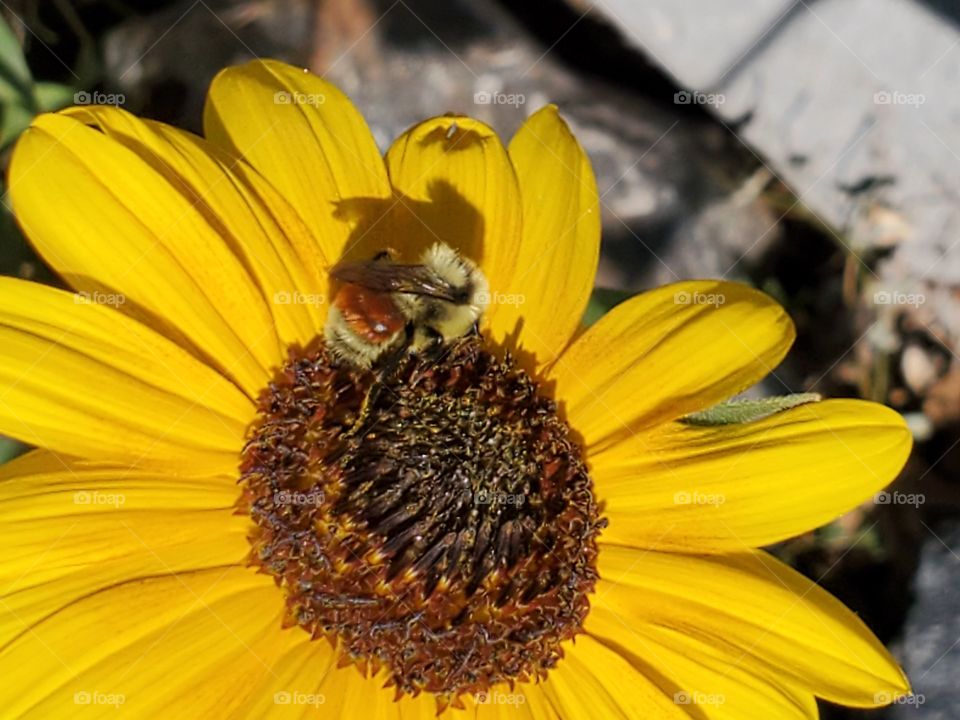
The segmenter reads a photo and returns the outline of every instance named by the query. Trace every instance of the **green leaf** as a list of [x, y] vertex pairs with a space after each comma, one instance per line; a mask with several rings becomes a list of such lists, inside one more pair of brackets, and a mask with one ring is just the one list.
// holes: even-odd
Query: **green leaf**
[[4, 437], [0, 437], [0, 464], [5, 463], [23, 453], [27, 449], [22, 444], [14, 440]]
[[0, 149], [4, 148], [17, 138], [29, 125], [34, 115], [34, 111], [16, 102], [0, 102]]
[[[23, 277], [49, 283], [56, 283], [57, 281], [44, 264], [38, 258], [23, 236], [18, 227], [9, 208], [9, 200], [8, 195], [0, 207], [0, 275]], [[0, 195], [3, 195], [4, 187], [0, 181]]]
[[18, 93], [25, 96], [29, 96], [33, 82], [24, 54], [17, 37], [4, 18], [0, 15], [0, 88], [4, 85], [11, 87]]
[[4, 147], [17, 137], [28, 125], [36, 110], [33, 94], [33, 81], [17, 37], [4, 19], [0, 16], [0, 148]]
[[822, 397], [817, 393], [799, 393], [790, 395], [756, 399], [744, 399], [727, 401], [707, 409], [682, 417], [680, 421], [690, 425], [707, 426], [717, 426], [752, 422], [797, 406], [820, 401]]
[[58, 110], [74, 103], [75, 89], [73, 86], [50, 82], [37, 82], [34, 87], [34, 94], [37, 107], [39, 112], [49, 112]]
[[627, 291], [605, 288], [595, 288], [592, 294], [585, 311], [583, 320], [584, 324], [588, 326], [593, 324], [605, 314], [613, 307], [623, 301], [633, 296], [635, 293]]

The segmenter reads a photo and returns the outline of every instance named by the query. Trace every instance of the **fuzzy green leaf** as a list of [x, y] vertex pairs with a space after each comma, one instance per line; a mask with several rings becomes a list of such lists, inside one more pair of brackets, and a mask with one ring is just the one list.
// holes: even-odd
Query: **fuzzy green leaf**
[[726, 401], [705, 410], [690, 414], [680, 420], [686, 424], [702, 426], [714, 426], [752, 422], [800, 405], [817, 402], [823, 398], [817, 393], [800, 393], [783, 396], [777, 396], [759, 399], [745, 399]]

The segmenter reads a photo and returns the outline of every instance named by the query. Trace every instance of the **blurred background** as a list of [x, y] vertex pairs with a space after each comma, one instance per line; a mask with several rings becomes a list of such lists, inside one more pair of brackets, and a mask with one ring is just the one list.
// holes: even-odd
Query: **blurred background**
[[[140, 3], [117, 0], [5, 0], [0, 3], [0, 144], [5, 169], [11, 145], [34, 114], [71, 104], [106, 103], [199, 132], [205, 88], [219, 68], [258, 56], [284, 59], [325, 76], [345, 90], [365, 114], [382, 149], [414, 121], [449, 111], [478, 116], [508, 138], [531, 112], [555, 101], [592, 159], [602, 198], [604, 245], [591, 320], [627, 293], [683, 278], [719, 277], [751, 283], [779, 299], [797, 322], [799, 337], [791, 356], [761, 390], [770, 394], [807, 391], [882, 401], [907, 415], [917, 446], [904, 474], [888, 491], [829, 526], [773, 550], [854, 608], [902, 660], [917, 696], [888, 709], [867, 713], [823, 706], [824, 718], [956, 719], [960, 708], [960, 354], [960, 3], [946, 0], [251, 0], [192, 0]], [[58, 283], [31, 251], [12, 221], [5, 193], [0, 226], [0, 273]], [[0, 462], [25, 449], [0, 437]]]

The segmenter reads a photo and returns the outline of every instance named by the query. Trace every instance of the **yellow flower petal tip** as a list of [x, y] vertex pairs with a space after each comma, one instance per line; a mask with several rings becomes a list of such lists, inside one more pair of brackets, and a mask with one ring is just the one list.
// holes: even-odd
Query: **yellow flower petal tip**
[[603, 537], [604, 542], [635, 547], [652, 547], [690, 552], [728, 552], [774, 544], [831, 521], [869, 499], [896, 478], [908, 457], [913, 441], [902, 417], [886, 407], [860, 400], [828, 400], [794, 408], [750, 423], [709, 427], [672, 423], [658, 428], [656, 432], [632, 437], [619, 446], [595, 454], [592, 468], [606, 501], [605, 514], [611, 523]]
[[755, 384], [775, 369], [795, 339], [794, 325], [782, 307], [766, 294], [740, 284], [714, 280], [680, 282], [646, 292], [619, 304], [585, 332], [556, 363], [551, 373], [569, 418], [589, 448], [599, 451], [628, 442], [642, 432], [724, 400]]
[[413, 126], [382, 156], [362, 116], [340, 90], [312, 73], [272, 60], [256, 60], [217, 74], [205, 104], [203, 138], [114, 108], [82, 107], [37, 117], [16, 144], [8, 178], [14, 212], [30, 240], [72, 291], [0, 278], [0, 432], [39, 448], [0, 469], [0, 579], [7, 589], [0, 607], [0, 704], [8, 717], [56, 717], [121, 706], [131, 717], [285, 717], [292, 714], [410, 718], [749, 717], [816, 718], [816, 697], [862, 708], [889, 704], [910, 691], [902, 670], [858, 618], [816, 585], [759, 549], [825, 523], [887, 485], [905, 463], [912, 443], [904, 421], [891, 410], [853, 399], [810, 403], [743, 424], [706, 427], [683, 421], [756, 383], [776, 368], [796, 336], [790, 317], [772, 298], [742, 285], [715, 280], [684, 281], [628, 299], [585, 332], [580, 326], [600, 257], [600, 200], [589, 159], [554, 104], [533, 112], [506, 146], [490, 127], [466, 116], [439, 116]]
[[501, 294], [487, 317], [489, 335], [493, 340], [504, 344], [521, 360], [528, 371], [538, 372], [556, 360], [579, 329], [592, 289], [599, 259], [600, 237], [599, 197], [589, 158], [558, 113], [556, 106], [551, 105], [537, 111], [527, 119], [510, 142], [508, 152], [519, 182], [523, 217], [522, 236], [511, 279], [512, 292]]
[[484, 123], [467, 117], [439, 116], [415, 125], [394, 142], [386, 156], [387, 171], [396, 194], [402, 198], [395, 216], [406, 220], [400, 223], [410, 239], [404, 244], [420, 248], [439, 241], [456, 248], [481, 266], [492, 286], [504, 288], [515, 268], [521, 224], [521, 203], [516, 174], [505, 149], [496, 133]]

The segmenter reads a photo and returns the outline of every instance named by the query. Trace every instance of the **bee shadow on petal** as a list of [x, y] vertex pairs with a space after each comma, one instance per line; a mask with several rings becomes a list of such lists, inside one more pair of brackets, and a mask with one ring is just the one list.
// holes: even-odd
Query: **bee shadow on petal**
[[415, 262], [426, 248], [438, 242], [443, 242], [481, 266], [483, 261], [485, 220], [481, 212], [452, 185], [444, 180], [432, 180], [427, 187], [427, 200], [420, 200], [395, 190], [392, 196], [387, 198], [365, 197], [346, 198], [335, 202], [334, 218], [351, 224], [352, 229], [340, 261], [352, 261], [370, 259], [383, 250], [391, 250], [397, 259], [403, 262]]

